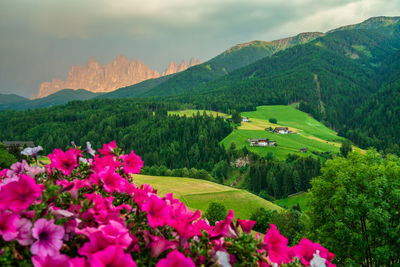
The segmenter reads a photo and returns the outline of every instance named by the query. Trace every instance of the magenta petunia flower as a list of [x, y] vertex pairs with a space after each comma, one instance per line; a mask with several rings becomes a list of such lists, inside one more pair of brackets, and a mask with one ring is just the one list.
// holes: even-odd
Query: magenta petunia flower
[[143, 166], [143, 162], [140, 157], [135, 154], [133, 149], [129, 155], [122, 155], [121, 157], [124, 161], [124, 172], [128, 174], [133, 174], [140, 173], [141, 169]]
[[216, 224], [213, 232], [209, 233], [211, 234], [211, 236], [215, 237], [221, 235], [224, 237], [232, 237], [234, 238], [238, 236], [238, 233], [233, 229], [232, 225], [232, 221], [234, 217], [234, 214], [232, 210], [229, 210], [227, 215], [226, 219], [218, 222]]
[[98, 174], [98, 175], [103, 183], [104, 190], [112, 194], [114, 191], [121, 192], [123, 184], [123, 178], [117, 173], [116, 173], [114, 168], [108, 166], [106, 167], [105, 167], [103, 171]]
[[283, 263], [287, 263], [291, 261], [292, 252], [290, 248], [287, 246], [289, 240], [282, 235], [281, 235], [277, 228], [275, 224], [270, 224], [270, 229], [269, 229], [264, 237], [265, 248], [268, 253], [269, 259], [273, 262], [279, 264]]
[[102, 157], [99, 156], [101, 155], [95, 155], [93, 162], [93, 170], [97, 173], [102, 172], [104, 168], [108, 167], [112, 168], [111, 167], [115, 169], [122, 165], [122, 164], [118, 159], [117, 157], [110, 155]]
[[31, 253], [35, 255], [39, 254], [44, 257], [47, 256], [51, 256], [58, 255], [63, 243], [62, 238], [63, 240], [64, 234], [64, 227], [54, 224], [54, 219], [48, 221], [42, 218], [37, 220], [34, 224], [34, 226], [32, 229], [32, 235], [37, 241], [31, 245]]
[[9, 212], [7, 211], [0, 210], [0, 236], [6, 241], [10, 241], [16, 238], [18, 234], [17, 230], [19, 218], [18, 214]]
[[10, 177], [14, 176], [15, 175], [19, 175], [25, 173], [25, 171], [29, 168], [29, 164], [24, 160], [21, 162], [17, 162], [11, 165], [10, 169], [7, 173], [7, 176]]
[[154, 228], [161, 226], [161, 227], [165, 225], [169, 216], [169, 209], [166, 203], [163, 199], [161, 199], [156, 195], [152, 194], [147, 200], [141, 207], [142, 211], [146, 211], [147, 213], [149, 225]]
[[91, 267], [92, 266], [101, 267], [113, 266], [114, 267], [135, 267], [136, 265], [131, 256], [129, 253], [124, 253], [124, 251], [122, 247], [116, 246], [108, 246], [107, 248], [92, 255], [93, 256], [89, 259]]
[[31, 258], [34, 267], [70, 267], [70, 258], [66, 255], [61, 254], [57, 254], [57, 255], [50, 256], [36, 255]]
[[107, 144], [103, 144], [103, 145], [102, 149], [97, 150], [103, 155], [106, 156], [114, 155], [114, 149], [117, 147], [116, 142], [115, 140]]
[[114, 220], [110, 220], [107, 225], [101, 226], [98, 228], [102, 231], [104, 238], [105, 239], [106, 239], [109, 244], [115, 244], [120, 246], [124, 248], [126, 248], [131, 244], [132, 240], [132, 239], [129, 234], [129, 230], [121, 223]]
[[11, 182], [1, 187], [0, 192], [0, 209], [9, 209], [14, 211], [19, 212], [29, 207], [37, 198], [41, 196], [42, 192], [41, 187], [35, 183], [35, 180], [29, 176], [21, 173], [19, 180]]
[[34, 240], [32, 236], [32, 231], [31, 233], [32, 226], [32, 222], [29, 220], [25, 218], [22, 218], [18, 221], [17, 226], [17, 232], [18, 234], [16, 238], [19, 243], [24, 246], [27, 246], [32, 244]]
[[157, 258], [161, 253], [168, 249], [174, 249], [176, 248], [176, 244], [170, 241], [169, 241], [163, 237], [159, 236], [155, 236], [151, 235], [151, 241], [150, 245], [151, 249], [151, 255], [153, 258]]
[[[310, 263], [316, 254], [317, 255], [326, 260], [325, 263], [328, 266], [336, 266], [330, 262], [333, 258], [334, 254], [330, 253], [328, 250], [317, 243], [313, 243], [313, 242], [305, 238], [303, 238], [299, 243], [298, 245], [293, 246], [293, 250], [296, 256], [300, 258], [302, 263], [306, 266], [310, 266]], [[318, 251], [319, 253], [316, 252]]]
[[156, 267], [195, 267], [195, 265], [190, 257], [185, 257], [185, 255], [181, 253], [177, 250], [173, 250], [175, 251], [170, 252], [165, 259], [161, 259], [156, 265]]
[[53, 153], [48, 155], [49, 158], [51, 162], [51, 167], [60, 170], [65, 175], [70, 175], [74, 168], [78, 166], [78, 156], [82, 156], [80, 150], [76, 148], [77, 149], [69, 149], [68, 151], [64, 152], [60, 149], [54, 149]]
[[248, 233], [250, 233], [253, 227], [256, 222], [257, 221], [249, 220], [244, 220], [238, 219], [237, 221], [241, 227], [243, 231], [243, 232]]

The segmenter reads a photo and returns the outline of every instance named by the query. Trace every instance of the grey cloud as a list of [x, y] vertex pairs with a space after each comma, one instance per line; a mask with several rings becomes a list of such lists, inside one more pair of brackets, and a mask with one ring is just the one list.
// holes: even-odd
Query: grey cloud
[[71, 1], [37, 0], [0, 0], [0, 7], [0, 92], [14, 92], [28, 96], [35, 94], [40, 82], [54, 78], [65, 78], [70, 67], [76, 64], [84, 64], [92, 55], [103, 64], [109, 61], [122, 52], [129, 58], [140, 59], [153, 68], [161, 70], [172, 60], [178, 61], [194, 56], [204, 61], [213, 57], [233, 45], [257, 39], [270, 40], [287, 37], [305, 31], [326, 31], [344, 24], [357, 23], [372, 16], [400, 14], [400, 7], [397, 0], [289, 0], [285, 1], [269, 0], [197, 0], [150, 0], [146, 1], [124, 0], [115, 1], [103, 0]]

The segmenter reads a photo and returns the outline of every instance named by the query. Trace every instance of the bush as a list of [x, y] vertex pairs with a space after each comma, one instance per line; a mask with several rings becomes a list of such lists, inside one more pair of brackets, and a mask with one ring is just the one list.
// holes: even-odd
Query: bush
[[222, 220], [226, 217], [227, 213], [226, 207], [222, 204], [217, 202], [211, 202], [208, 207], [207, 212], [206, 210], [205, 216], [211, 225], [215, 225], [216, 222]]
[[269, 121], [271, 123], [277, 124], [277, 122], [278, 122], [276, 118], [270, 118]]

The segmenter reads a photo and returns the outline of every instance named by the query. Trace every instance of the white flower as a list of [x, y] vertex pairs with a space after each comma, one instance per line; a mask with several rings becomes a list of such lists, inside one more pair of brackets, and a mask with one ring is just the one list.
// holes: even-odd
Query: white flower
[[225, 252], [221, 251], [217, 251], [216, 254], [216, 255], [218, 259], [217, 263], [218, 263], [223, 267], [231, 267], [229, 256], [229, 254]]
[[326, 261], [325, 259], [320, 257], [319, 254], [319, 250], [317, 250], [316, 253], [315, 253], [313, 258], [310, 262], [310, 266], [315, 267], [326, 267], [325, 261]]
[[25, 148], [21, 153], [22, 155], [31, 156], [34, 158], [38, 157], [37, 156], [37, 153], [43, 150], [44, 149], [40, 146], [36, 146], [38, 147], [32, 147], [34, 148], [29, 147]]

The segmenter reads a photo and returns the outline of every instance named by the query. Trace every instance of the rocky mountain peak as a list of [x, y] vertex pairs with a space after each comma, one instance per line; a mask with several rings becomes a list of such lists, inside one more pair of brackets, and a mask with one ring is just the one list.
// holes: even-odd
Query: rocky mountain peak
[[[87, 63], [83, 66], [79, 64], [71, 67], [66, 80], [51, 79], [53, 80], [41, 83], [38, 94], [32, 97], [32, 99], [45, 97], [58, 91], [65, 89], [85, 89], [92, 92], [110, 92], [120, 88], [138, 83], [148, 79], [160, 77], [160, 73], [156, 70], [150, 69], [146, 64], [139, 60], [133, 60], [129, 61], [127, 57], [121, 54], [116, 57], [112, 62], [102, 65], [98, 63], [94, 57], [90, 57]], [[192, 58], [188, 66], [184, 59], [179, 66], [176, 62], [171, 62], [162, 74], [161, 76], [173, 74], [177, 72], [183, 71], [190, 67], [200, 63], [200, 61]]]

